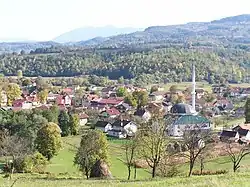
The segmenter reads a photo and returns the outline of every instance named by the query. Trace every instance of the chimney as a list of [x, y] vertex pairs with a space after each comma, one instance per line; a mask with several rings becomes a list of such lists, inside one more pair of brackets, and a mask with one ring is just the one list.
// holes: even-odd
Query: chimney
[[195, 113], [195, 106], [196, 92], [195, 93], [196, 86], [195, 75], [196, 77], [195, 72], [195, 66], [193, 63], [192, 68], [192, 94], [191, 92], [192, 96], [192, 108]]

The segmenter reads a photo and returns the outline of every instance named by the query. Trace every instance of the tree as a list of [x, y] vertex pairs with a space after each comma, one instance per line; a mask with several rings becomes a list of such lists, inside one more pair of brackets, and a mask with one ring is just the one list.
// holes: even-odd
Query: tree
[[31, 80], [28, 78], [26, 78], [22, 80], [22, 86], [27, 86], [31, 84]]
[[137, 105], [136, 99], [132, 96], [134, 95], [128, 94], [127, 95], [124, 99], [125, 100], [123, 101], [131, 106], [136, 107]]
[[185, 101], [185, 96], [183, 95], [178, 95], [177, 98], [178, 99], [174, 102], [177, 103], [184, 103]]
[[169, 122], [170, 122], [170, 118], [166, 120], [162, 118], [157, 116], [153, 116], [151, 120], [147, 123], [145, 124], [143, 128], [139, 130], [139, 138], [138, 136], [140, 146], [139, 151], [141, 156], [145, 159], [147, 163], [152, 169], [152, 178], [156, 177], [156, 172], [158, 165], [163, 157], [166, 153], [167, 140], [166, 135], [166, 127]]
[[76, 114], [70, 114], [69, 118], [70, 116], [69, 123], [70, 127], [71, 135], [76, 135], [78, 134], [80, 121], [79, 116]]
[[0, 139], [2, 139], [0, 150], [0, 156], [11, 157], [11, 162], [6, 162], [9, 163], [10, 163], [10, 179], [15, 169], [14, 164], [15, 160], [26, 155], [30, 154], [33, 151], [29, 148], [31, 147], [30, 144], [31, 143], [28, 139], [19, 137], [20, 136], [13, 135], [15, 136], [10, 136], [8, 132], [5, 132], [4, 137]]
[[7, 98], [7, 102], [8, 106], [12, 106], [13, 101], [20, 97], [21, 95], [21, 90], [19, 86], [20, 85], [18, 85], [14, 83], [10, 83], [10, 85], [9, 83], [6, 89]]
[[[240, 164], [243, 158], [248, 155], [250, 154], [250, 146], [248, 144], [244, 144], [243, 142], [236, 143], [229, 140], [228, 142], [227, 140], [227, 146], [226, 146], [225, 150], [228, 154], [232, 163], [233, 163], [233, 171], [235, 172], [240, 168]], [[238, 147], [239, 149], [239, 150], [237, 149]], [[241, 143], [243, 144], [238, 144]]]
[[250, 98], [247, 98], [247, 100], [245, 106], [245, 123], [250, 123]]
[[127, 93], [127, 91], [125, 87], [119, 87], [116, 92], [116, 95], [119, 97], [124, 97]]
[[158, 87], [159, 86], [155, 85], [151, 87], [150, 92], [151, 93], [158, 91]]
[[203, 130], [198, 126], [196, 127], [187, 127], [183, 136], [183, 146], [186, 147], [187, 151], [181, 153], [183, 156], [189, 159], [189, 171], [188, 176], [190, 176], [192, 175], [192, 171], [196, 160], [198, 157], [206, 147], [207, 140], [208, 140], [210, 136], [210, 132], [207, 130]]
[[134, 180], [136, 177], [136, 172], [135, 157], [138, 145], [138, 141], [136, 137], [137, 136], [133, 137], [134, 138], [128, 141], [126, 141], [126, 142], [123, 146], [125, 151], [126, 159], [126, 163], [128, 170], [128, 180], [130, 180], [131, 174], [131, 168], [133, 165], [135, 169]]
[[148, 101], [148, 93], [145, 91], [134, 91], [133, 94], [132, 94], [135, 99], [137, 103], [137, 108], [141, 108], [147, 105]]
[[58, 125], [54, 123], [50, 122], [47, 124], [38, 131], [36, 140], [35, 142], [37, 150], [44, 156], [49, 160], [54, 156], [57, 155], [62, 146], [61, 133], [61, 131]]
[[17, 76], [18, 78], [22, 78], [23, 77], [23, 73], [22, 70], [18, 70], [17, 72]]
[[120, 78], [119, 76], [118, 83], [120, 84], [124, 84], [124, 77], [122, 75]]
[[46, 90], [47, 89], [43, 90], [38, 93], [38, 97], [41, 103], [46, 104], [48, 95], [48, 91]]
[[104, 135], [101, 131], [93, 130], [89, 130], [87, 133], [82, 136], [80, 145], [74, 159], [74, 164], [78, 166], [80, 171], [86, 176], [88, 180], [90, 172], [91, 169], [94, 165], [96, 161], [101, 159], [102, 160], [107, 163], [109, 162], [108, 157], [108, 143], [105, 134]]
[[69, 116], [67, 112], [63, 110], [64, 111], [61, 111], [58, 117], [59, 127], [61, 128], [62, 134], [61, 132], [62, 136], [68, 136], [70, 133], [70, 123], [69, 119], [70, 120]]
[[169, 91], [172, 93], [170, 94], [176, 93], [178, 89], [177, 85], [172, 85], [169, 89]]

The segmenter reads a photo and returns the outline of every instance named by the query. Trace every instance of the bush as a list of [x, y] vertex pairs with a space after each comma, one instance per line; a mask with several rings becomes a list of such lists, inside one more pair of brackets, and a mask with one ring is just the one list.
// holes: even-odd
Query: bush
[[32, 156], [33, 166], [32, 172], [43, 173], [45, 171], [46, 167], [46, 166], [48, 163], [47, 159], [40, 153], [38, 152], [36, 153]]
[[229, 173], [228, 172], [227, 170], [218, 170], [214, 171], [208, 170], [203, 171], [202, 174], [201, 173], [200, 171], [196, 170], [192, 172], [192, 175], [217, 175]]
[[32, 170], [33, 166], [33, 162], [31, 157], [27, 156], [23, 157], [20, 157], [15, 159], [13, 163], [14, 164], [15, 172], [22, 173], [30, 173]]
[[44, 172], [45, 169], [47, 164], [47, 159], [41, 154], [37, 152], [37, 153], [23, 157], [20, 157], [14, 160], [14, 164], [15, 172], [22, 173], [29, 173], [33, 172], [40, 173]]

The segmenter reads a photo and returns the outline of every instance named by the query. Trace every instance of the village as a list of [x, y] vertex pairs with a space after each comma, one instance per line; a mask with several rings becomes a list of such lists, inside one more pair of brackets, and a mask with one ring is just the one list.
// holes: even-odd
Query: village
[[[179, 118], [173, 122], [168, 129], [168, 136], [181, 137], [186, 126], [201, 124], [206, 128], [219, 132], [219, 136], [231, 138], [236, 137], [243, 137], [244, 141], [250, 141], [250, 126], [244, 123], [244, 107], [246, 99], [250, 94], [250, 87], [244, 87], [230, 86], [223, 84], [211, 85], [211, 93], [204, 88], [196, 88], [194, 81], [193, 86], [188, 86], [184, 89], [179, 89], [177, 84], [173, 84], [167, 91], [162, 85], [152, 85], [151, 88], [142, 88], [127, 84], [117, 84], [105, 87], [90, 86], [84, 90], [79, 86], [56, 89], [47, 89], [44, 98], [39, 97], [39, 88], [36, 84], [35, 78], [29, 85], [21, 87], [21, 97], [15, 98], [10, 106], [8, 106], [8, 97], [6, 92], [2, 90], [1, 101], [1, 110], [11, 110], [13, 111], [30, 110], [35, 108], [43, 110], [47, 110], [55, 105], [62, 111], [73, 111], [78, 114], [80, 127], [89, 126], [93, 128], [101, 130], [109, 136], [117, 138], [126, 138], [132, 136], [137, 130], [138, 126], [135, 119], [140, 119], [141, 123], [149, 121], [155, 112], [160, 112], [166, 116], [179, 116]], [[226, 119], [229, 121], [239, 120], [229, 125], [224, 121], [218, 119]], [[131, 98], [136, 93], [138, 94], [139, 104], [136, 104], [135, 98]]]

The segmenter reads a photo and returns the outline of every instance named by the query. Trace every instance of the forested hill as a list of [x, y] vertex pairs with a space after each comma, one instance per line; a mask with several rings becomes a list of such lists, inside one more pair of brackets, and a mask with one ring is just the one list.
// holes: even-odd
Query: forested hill
[[[98, 44], [99, 47], [116, 46], [120, 47], [126, 45], [132, 45], [150, 43], [161, 44], [165, 43], [180, 44], [186, 43], [187, 44], [191, 44], [195, 46], [235, 46], [244, 48], [247, 48], [250, 43], [250, 15], [240, 15], [238, 16], [224, 18], [220, 20], [216, 20], [209, 22], [188, 23], [182, 25], [156, 26], [150, 27], [141, 32], [137, 32], [129, 34], [115, 36], [111, 37], [106, 40], [101, 40]], [[80, 44], [85, 44], [85, 41]], [[89, 41], [86, 43], [90, 43]]]
[[6, 54], [0, 55], [0, 73], [7, 75], [16, 75], [18, 70], [22, 70], [25, 76], [70, 76], [91, 75], [107, 77], [111, 79], [117, 79], [121, 77], [135, 81], [139, 84], [148, 84], [160, 82], [185, 81], [190, 81], [191, 75], [191, 64], [196, 62], [197, 76], [197, 80], [205, 80], [212, 83], [218, 81], [224, 82], [226, 80], [230, 82], [249, 82], [248, 71], [250, 64], [250, 15], [242, 15], [240, 16], [232, 17], [206, 23], [191, 23], [183, 25], [149, 27], [144, 31], [125, 35], [121, 35], [108, 38], [96, 38], [90, 41], [81, 42], [63, 46], [56, 43], [46, 42], [38, 45], [50, 45], [47, 48], [41, 47], [28, 53], [14, 54]]

